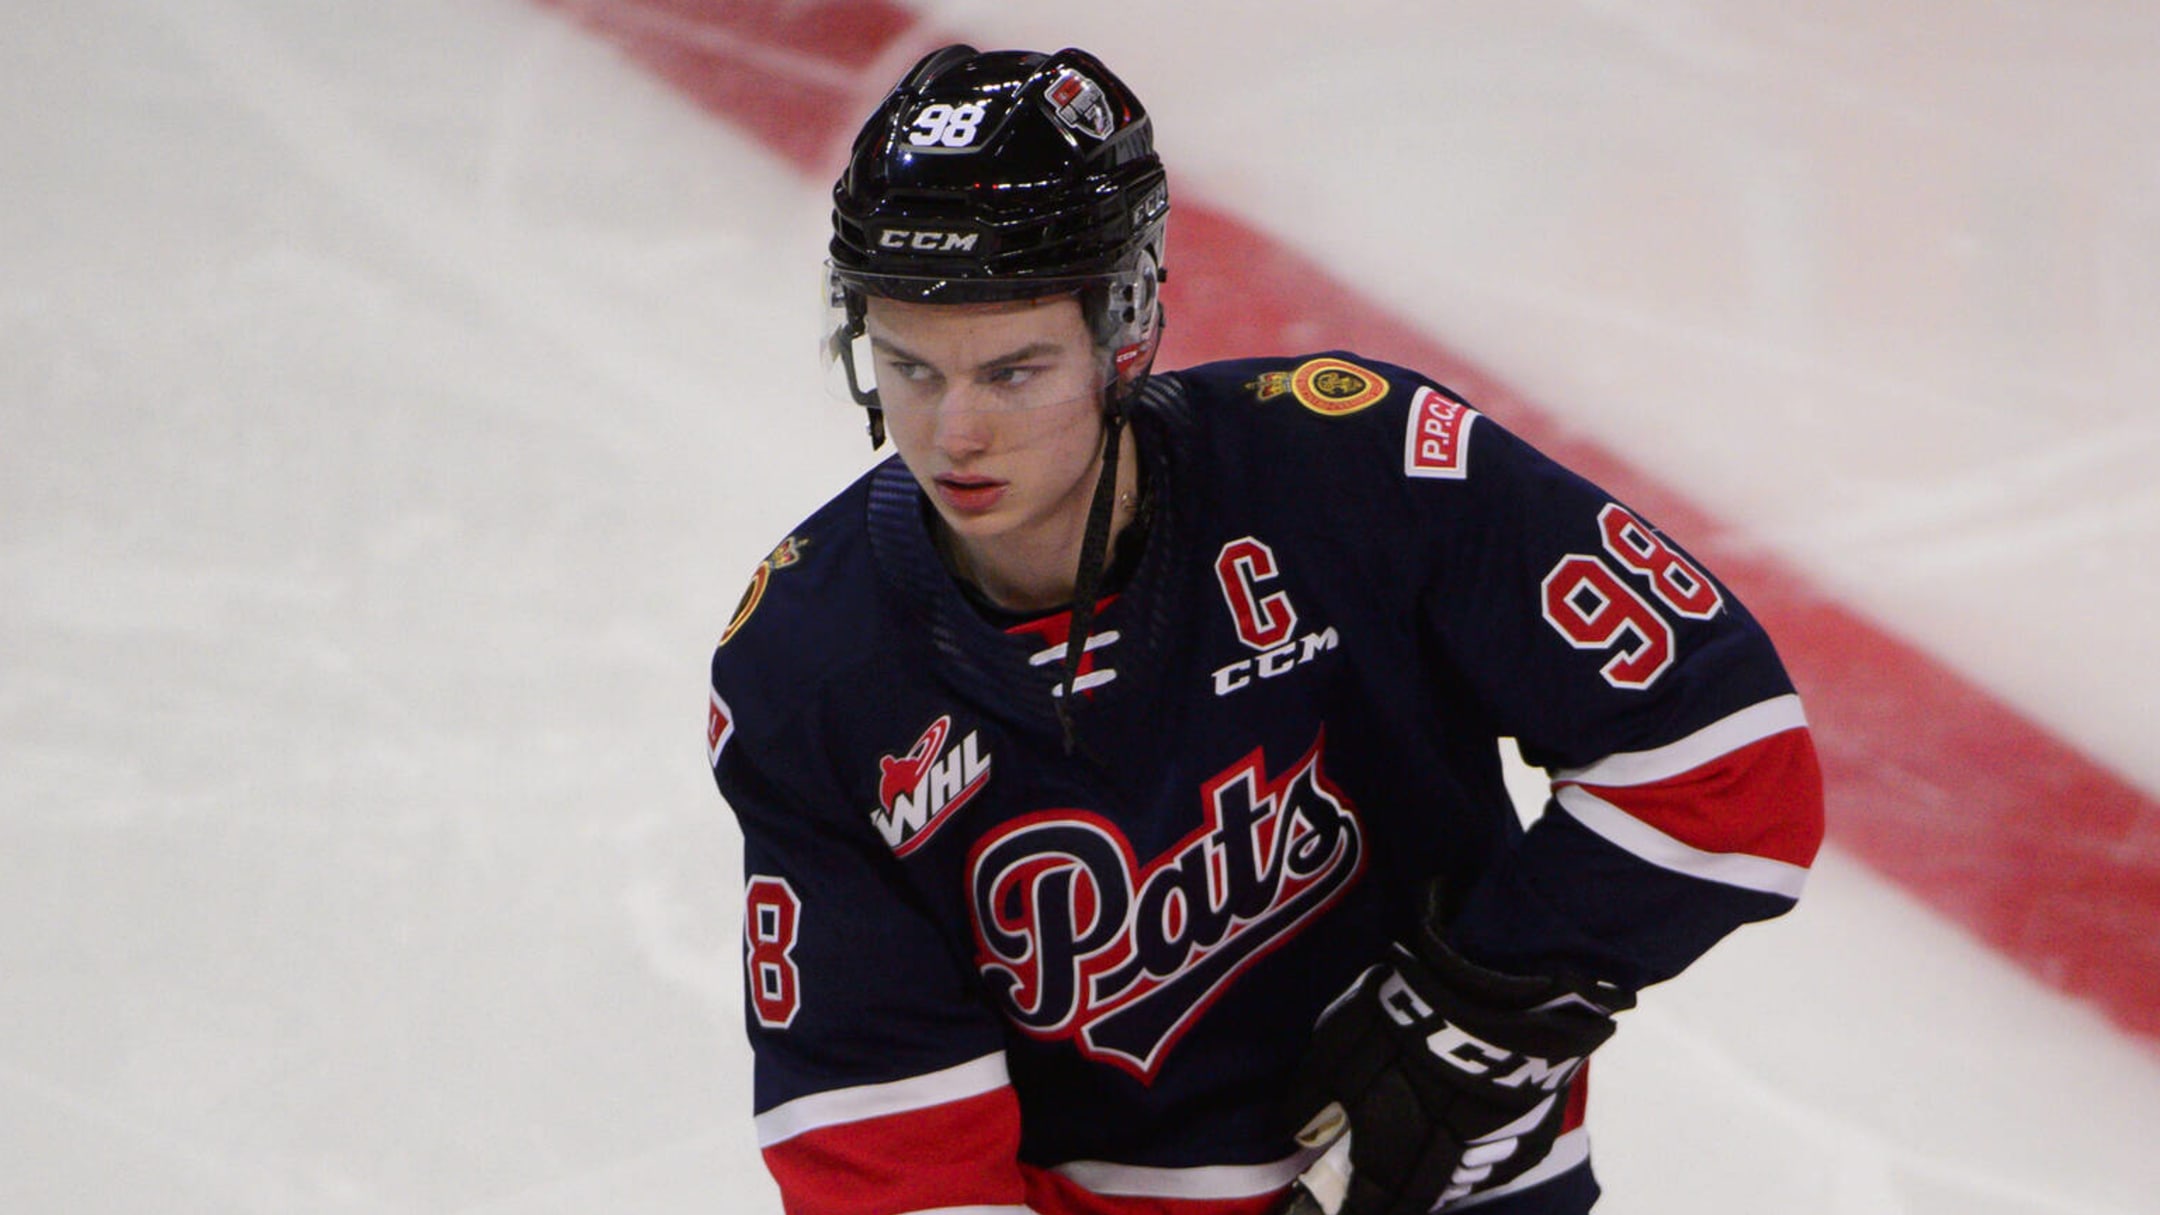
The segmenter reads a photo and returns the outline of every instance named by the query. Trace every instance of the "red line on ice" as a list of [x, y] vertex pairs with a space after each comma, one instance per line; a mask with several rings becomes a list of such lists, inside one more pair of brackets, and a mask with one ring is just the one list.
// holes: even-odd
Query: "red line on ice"
[[[1617, 494], [1704, 556], [1772, 630], [1802, 691], [1825, 768], [1833, 839], [2058, 988], [2097, 1003], [2125, 1028], [2160, 1039], [2160, 804], [1912, 646], [1816, 591], [1806, 579], [1607, 450], [1571, 433], [1489, 374], [1329, 276], [1321, 266], [1223, 212], [1181, 195], [1173, 219], [1174, 275], [1165, 289], [1171, 318], [1163, 364], [1336, 345], [1423, 370], [1449, 383], [1540, 447]], [[534, 0], [585, 24], [709, 111], [751, 133], [816, 183], [828, 181], [855, 123], [912, 55], [946, 41], [890, 0]]]

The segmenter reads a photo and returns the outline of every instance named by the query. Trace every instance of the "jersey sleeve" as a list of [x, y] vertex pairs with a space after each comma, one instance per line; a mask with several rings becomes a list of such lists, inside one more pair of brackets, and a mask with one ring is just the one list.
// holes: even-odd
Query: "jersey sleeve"
[[1429, 559], [1418, 609], [1449, 678], [1467, 682], [1483, 710], [1553, 782], [1545, 813], [1466, 893], [1449, 932], [1456, 947], [1490, 965], [1530, 973], [1569, 968], [1637, 988], [1672, 976], [1736, 926], [1782, 913], [1796, 900], [1823, 834], [1821, 778], [1802, 707], [1767, 634], [1726, 586], [1652, 521], [1551, 460], [1444, 389], [1424, 384], [1411, 393], [1401, 438], [1401, 463], [1418, 545]]
[[746, 1023], [754, 1053], [755, 1123], [760, 1148], [790, 1215], [897, 1215], [958, 1209], [998, 1215], [1026, 1215], [1026, 1185], [1017, 1162], [1021, 1120], [993, 1013], [973, 995], [951, 947], [885, 856], [870, 846], [867, 817], [855, 834], [807, 772], [807, 749], [787, 752], [782, 741], [737, 717], [717, 661], [707, 744], [718, 786], [742, 827], [745, 863], [744, 967]]

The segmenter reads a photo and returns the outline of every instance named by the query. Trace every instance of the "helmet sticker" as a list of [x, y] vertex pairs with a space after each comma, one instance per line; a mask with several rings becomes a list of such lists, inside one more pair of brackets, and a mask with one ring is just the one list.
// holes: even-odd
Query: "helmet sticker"
[[1378, 375], [1344, 360], [1323, 357], [1306, 361], [1290, 372], [1290, 390], [1299, 402], [1311, 411], [1327, 416], [1341, 416], [1360, 411], [1385, 398], [1389, 389], [1387, 381]]
[[1044, 93], [1054, 115], [1067, 128], [1099, 140], [1107, 139], [1115, 130], [1116, 122], [1104, 91], [1092, 80], [1076, 71], [1065, 69]]

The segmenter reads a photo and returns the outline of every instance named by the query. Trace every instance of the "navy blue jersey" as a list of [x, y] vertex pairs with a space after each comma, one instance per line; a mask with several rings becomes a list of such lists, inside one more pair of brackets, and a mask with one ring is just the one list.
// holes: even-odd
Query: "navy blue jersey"
[[[792, 1213], [875, 1215], [954, 1208], [1072, 1212], [1264, 1212], [1303, 1165], [1278, 1102], [1320, 1011], [1413, 922], [1419, 889], [1437, 878], [1449, 894], [1451, 942], [1496, 970], [1589, 975], [1635, 989], [1672, 976], [1732, 928], [1790, 906], [1821, 836], [1820, 780], [1798, 701], [1766, 635], [1727, 589], [1651, 522], [1546, 458], [1446, 389], [1410, 372], [1340, 355], [1219, 363], [1152, 378], [1133, 412], [1146, 483], [1144, 544], [1092, 624], [1072, 710], [1077, 747], [1068, 754], [1055, 705], [1067, 645], [1062, 615], [1016, 625], [976, 606], [940, 564], [919, 487], [896, 458], [869, 472], [790, 535], [760, 567], [713, 660], [709, 750], [720, 788], [744, 830], [747, 876], [745, 953], [759, 1139]], [[1584, 1131], [1576, 1126], [1496, 1211], [1581, 1211], [1593, 1196]], [[1525, 833], [1502, 782], [1500, 739], [1552, 774], [1554, 799]]]

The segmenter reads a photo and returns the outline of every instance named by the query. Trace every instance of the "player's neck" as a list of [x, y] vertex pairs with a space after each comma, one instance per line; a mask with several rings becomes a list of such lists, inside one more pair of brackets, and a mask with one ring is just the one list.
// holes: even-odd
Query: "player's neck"
[[[1048, 611], [1069, 604], [1075, 596], [1077, 568], [1100, 461], [1071, 508], [1033, 528], [972, 540], [954, 534], [939, 521], [935, 523], [939, 546], [949, 568], [1000, 610], [1022, 613]], [[1137, 516], [1141, 480], [1137, 446], [1131, 426], [1121, 432], [1117, 487], [1105, 559]]]

